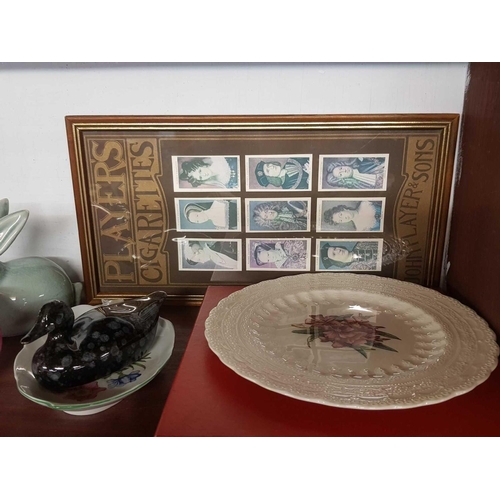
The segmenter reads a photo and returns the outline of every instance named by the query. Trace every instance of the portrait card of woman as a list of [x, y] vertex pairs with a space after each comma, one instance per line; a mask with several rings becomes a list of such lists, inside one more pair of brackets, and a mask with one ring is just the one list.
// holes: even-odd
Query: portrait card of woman
[[240, 231], [241, 219], [240, 198], [175, 198], [175, 209], [176, 213], [177, 231], [202, 232], [223, 232]]
[[172, 156], [172, 162], [174, 191], [178, 192], [187, 191], [203, 191], [208, 192], [231, 191], [240, 191], [240, 175], [239, 156], [196, 156], [192, 157]]
[[285, 272], [310, 271], [310, 254], [311, 242], [310, 238], [288, 238], [276, 239], [256, 238], [254, 239], [247, 239], [246, 245], [247, 263], [247, 271], [283, 271]]
[[177, 241], [178, 245], [178, 252], [179, 270], [190, 271], [242, 271], [242, 261], [241, 240], [237, 239], [196, 239], [182, 238]]
[[385, 198], [318, 198], [317, 203], [317, 213], [316, 228], [318, 232], [383, 232], [385, 209]]
[[387, 190], [387, 179], [389, 160], [389, 154], [371, 154], [369, 155], [320, 155], [319, 160], [319, 167], [320, 174], [318, 178], [319, 182], [318, 191], [337, 191], [341, 190], [356, 191], [383, 191]]
[[316, 243], [316, 271], [335, 271], [339, 272], [364, 271], [380, 271], [382, 266], [383, 239], [327, 239], [329, 240], [318, 239]]
[[288, 199], [258, 198], [246, 198], [246, 228], [247, 232], [299, 232], [310, 231], [310, 216], [311, 198], [292, 198]]
[[311, 178], [312, 154], [290, 154], [288, 155], [272, 155], [264, 156], [248, 155], [245, 157], [246, 179], [246, 191], [290, 191], [294, 190], [311, 191]]

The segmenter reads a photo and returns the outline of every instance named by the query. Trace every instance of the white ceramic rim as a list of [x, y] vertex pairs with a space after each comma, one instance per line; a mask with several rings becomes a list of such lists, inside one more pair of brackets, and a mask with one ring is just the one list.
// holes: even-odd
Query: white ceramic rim
[[[319, 273], [282, 277], [252, 285], [234, 293], [222, 300], [211, 312], [206, 322], [205, 335], [210, 347], [223, 363], [244, 378], [274, 392], [297, 399], [335, 407], [371, 410], [404, 409], [440, 403], [470, 391], [486, 380], [498, 364], [499, 347], [495, 335], [486, 322], [472, 310], [456, 300], [438, 292], [413, 283], [371, 275], [340, 273]], [[477, 336], [479, 354], [476, 368], [478, 373], [466, 380], [460, 380], [455, 387], [442, 387], [437, 396], [427, 398], [422, 396], [396, 404], [384, 404], [370, 403], [366, 401], [346, 402], [346, 398], [324, 397], [312, 397], [306, 388], [292, 384], [302, 373], [295, 376], [288, 371], [285, 375], [285, 382], [277, 384], [275, 379], [262, 366], [251, 366], [246, 355], [236, 352], [238, 340], [229, 333], [235, 326], [235, 317], [231, 318], [232, 324], [224, 324], [228, 312], [236, 309], [249, 309], [260, 300], [254, 297], [266, 297], [266, 293], [277, 286], [290, 291], [298, 284], [305, 290], [313, 289], [323, 283], [327, 283], [330, 288], [342, 289], [348, 282], [351, 290], [365, 291], [364, 287], [369, 286], [381, 287], [384, 291], [380, 293], [417, 307], [417, 297], [423, 298], [431, 304], [450, 308], [461, 319], [466, 318], [470, 334]], [[422, 308], [428, 314], [441, 324], [444, 318]], [[447, 321], [454, 320], [448, 316]]]

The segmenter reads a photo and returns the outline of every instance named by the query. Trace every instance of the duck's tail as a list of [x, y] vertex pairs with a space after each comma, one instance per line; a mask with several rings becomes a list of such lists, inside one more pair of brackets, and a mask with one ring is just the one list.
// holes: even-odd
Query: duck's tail
[[129, 316], [130, 321], [135, 322], [140, 321], [142, 330], [148, 330], [154, 326], [158, 319], [161, 307], [167, 296], [167, 293], [163, 291], [156, 291], [147, 296], [134, 299], [128, 299], [123, 302], [111, 304], [105, 306], [101, 306], [97, 309], [106, 316], [121, 315], [125, 314]]

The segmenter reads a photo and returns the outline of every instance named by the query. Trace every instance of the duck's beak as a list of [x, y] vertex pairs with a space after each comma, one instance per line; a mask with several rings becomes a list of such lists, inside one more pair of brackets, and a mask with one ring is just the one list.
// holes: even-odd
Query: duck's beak
[[70, 307], [63, 302], [55, 300], [45, 304], [40, 310], [35, 324], [27, 334], [20, 340], [21, 344], [28, 344], [35, 341], [43, 336], [52, 332], [58, 327], [59, 328], [69, 322], [72, 326], [74, 319], [74, 314]]
[[21, 338], [20, 342], [24, 345], [31, 343], [48, 333], [48, 330], [45, 325], [41, 322], [37, 322], [32, 328], [25, 336]]

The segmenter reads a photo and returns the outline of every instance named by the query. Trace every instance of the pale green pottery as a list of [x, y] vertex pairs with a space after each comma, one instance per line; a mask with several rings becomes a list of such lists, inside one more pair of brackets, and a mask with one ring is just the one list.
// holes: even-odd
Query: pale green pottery
[[82, 285], [78, 283], [73, 284], [63, 269], [51, 260], [40, 257], [29, 257], [12, 260], [6, 263], [0, 263], [0, 329], [4, 337], [26, 334], [35, 322], [40, 308], [46, 303], [52, 300], [60, 300], [72, 307], [79, 303]]
[[[29, 331], [35, 322], [41, 307], [46, 303], [52, 300], [62, 300], [71, 307], [79, 304], [82, 287], [81, 283], [73, 284], [63, 269], [51, 260], [41, 257], [26, 257], [9, 261], [4, 263], [0, 262], [0, 330], [4, 337], [23, 335]], [[29, 213], [25, 209], [8, 215], [8, 200], [3, 198], [0, 202], [0, 255], [6, 251], [21, 231], [27, 221]]]

